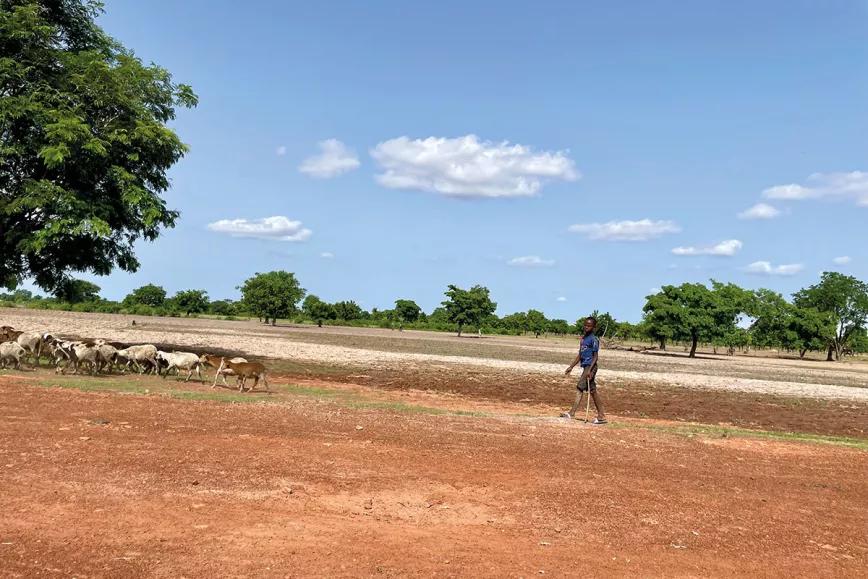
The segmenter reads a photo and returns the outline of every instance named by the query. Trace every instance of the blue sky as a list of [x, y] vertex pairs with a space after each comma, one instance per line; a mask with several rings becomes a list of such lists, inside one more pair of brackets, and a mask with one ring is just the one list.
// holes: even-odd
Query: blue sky
[[[862, 1], [532, 2], [260, 2], [108, 0], [102, 26], [145, 60], [160, 63], [200, 95], [199, 108], [181, 112], [174, 126], [192, 151], [172, 171], [173, 186], [166, 199], [183, 214], [177, 226], [152, 244], [140, 244], [141, 271], [97, 279], [106, 297], [120, 298], [133, 288], [152, 281], [169, 289], [205, 288], [213, 298], [237, 297], [236, 286], [255, 272], [282, 268], [296, 273], [304, 287], [326, 300], [355, 299], [365, 307], [390, 307], [395, 298], [414, 298], [428, 311], [437, 305], [447, 284], [489, 286], [502, 314], [533, 307], [570, 321], [594, 309], [608, 310], [620, 318], [639, 320], [645, 294], [664, 284], [717, 279], [789, 293], [817, 280], [819, 271], [835, 269], [868, 279], [868, 68], [868, 3]], [[754, 211], [765, 219], [741, 219], [737, 215], [761, 202], [770, 205]]]

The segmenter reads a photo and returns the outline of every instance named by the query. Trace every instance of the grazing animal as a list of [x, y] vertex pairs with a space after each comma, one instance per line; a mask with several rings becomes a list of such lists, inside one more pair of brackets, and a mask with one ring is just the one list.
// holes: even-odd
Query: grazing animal
[[116, 351], [116, 359], [126, 361], [125, 368], [128, 369], [134, 365], [141, 374], [148, 370], [153, 370], [158, 373], [158, 363], [156, 360], [157, 348], [153, 345], [148, 344], [144, 345], [137, 345]]
[[25, 332], [17, 336], [16, 340], [29, 354], [33, 359], [34, 365], [38, 366], [43, 342], [43, 334], [39, 332]]
[[73, 373], [77, 374], [80, 366], [85, 365], [89, 366], [91, 374], [95, 374], [98, 372], [100, 359], [99, 347], [92, 341], [80, 341], [72, 343], [71, 348], [74, 358], [74, 369]]
[[0, 342], [15, 341], [19, 335], [20, 335], [24, 332], [16, 331], [12, 326], [0, 326]]
[[60, 340], [54, 337], [46, 343], [46, 351], [50, 353], [54, 363], [56, 372], [61, 373], [71, 364], [75, 365], [75, 354], [72, 348], [73, 342]]
[[173, 352], [169, 353], [158, 351], [156, 356], [158, 361], [164, 362], [167, 364], [163, 378], [165, 378], [172, 369], [181, 370], [188, 370], [188, 374], [184, 382], [189, 381], [195, 370], [200, 381], [205, 382], [201, 372], [201, 363], [200, 358], [196, 354], [184, 352]]
[[258, 362], [233, 362], [223, 358], [223, 366], [232, 370], [237, 377], [239, 384], [239, 392], [243, 392], [248, 377], [254, 378], [254, 384], [248, 391], [255, 389], [260, 379], [262, 379], [266, 387], [266, 392], [270, 392], [266, 369], [264, 365]]
[[20, 369], [21, 363], [21, 359], [25, 356], [26, 352], [24, 348], [19, 343], [12, 341], [8, 341], [6, 342], [0, 343], [0, 367], [6, 367], [8, 361], [14, 362], [15, 369]]
[[117, 361], [117, 355], [118, 349], [113, 345], [106, 343], [102, 343], [97, 345], [99, 356], [99, 371], [103, 371], [107, 367], [110, 374]]
[[[225, 366], [224, 362], [224, 358], [210, 354], [202, 354], [199, 359], [202, 364], [213, 367], [216, 371], [212, 388], [215, 388], [217, 383], [218, 377], [221, 377], [223, 381], [223, 385], [228, 385], [226, 378], [226, 375], [235, 375], [235, 372], [231, 369]], [[228, 361], [235, 363], [243, 363], [248, 361], [244, 358], [238, 357], [233, 357]]]

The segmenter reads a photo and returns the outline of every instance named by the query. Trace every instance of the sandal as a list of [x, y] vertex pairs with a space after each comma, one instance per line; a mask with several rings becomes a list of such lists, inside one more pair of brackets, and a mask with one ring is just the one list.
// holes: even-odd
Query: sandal
[[565, 412], [560, 415], [561, 418], [565, 418], [570, 419], [572, 418], [572, 416], [569, 412]]
[[607, 424], [607, 420], [605, 418], [601, 419], [599, 417], [595, 417], [591, 423], [595, 425], [602, 425]]

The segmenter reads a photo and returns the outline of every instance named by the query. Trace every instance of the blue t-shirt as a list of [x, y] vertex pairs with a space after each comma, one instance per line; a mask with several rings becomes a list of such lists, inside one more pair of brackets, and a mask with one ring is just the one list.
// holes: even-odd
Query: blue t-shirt
[[585, 368], [592, 365], [594, 354], [599, 351], [599, 339], [592, 333], [582, 338], [580, 348], [580, 355], [581, 367]]

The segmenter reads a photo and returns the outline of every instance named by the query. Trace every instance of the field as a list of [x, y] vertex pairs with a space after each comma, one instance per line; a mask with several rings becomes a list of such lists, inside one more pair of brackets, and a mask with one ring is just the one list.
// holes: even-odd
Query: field
[[575, 340], [454, 336], [432, 333], [340, 328], [268, 327], [251, 322], [143, 318], [33, 311], [0, 309], [0, 324], [67, 335], [243, 355], [264, 361], [271, 369], [272, 393], [248, 392], [149, 376], [58, 376], [48, 370], [0, 371], [0, 497], [0, 563], [4, 576], [155, 577], [208, 576], [641, 576], [864, 576], [868, 565], [868, 431], [868, 364], [704, 355], [691, 361], [680, 352], [648, 354], [602, 351], [599, 381], [610, 411], [610, 424], [600, 428], [556, 417], [573, 399], [575, 384], [562, 373], [574, 354]]

